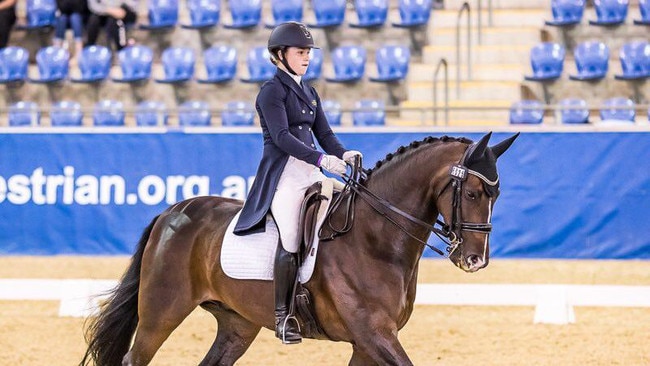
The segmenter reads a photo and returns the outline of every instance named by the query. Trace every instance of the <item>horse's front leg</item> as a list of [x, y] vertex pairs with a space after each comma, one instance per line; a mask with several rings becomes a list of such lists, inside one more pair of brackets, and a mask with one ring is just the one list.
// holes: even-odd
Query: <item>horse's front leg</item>
[[388, 329], [369, 329], [361, 334], [355, 334], [354, 338], [353, 355], [350, 361], [349, 365], [359, 366], [378, 365], [398, 365], [400, 366], [413, 365], [398, 339], [396, 331], [392, 331]]
[[371, 357], [361, 350], [355, 345], [353, 345], [353, 353], [351, 358], [347, 366], [361, 366], [378, 365]]

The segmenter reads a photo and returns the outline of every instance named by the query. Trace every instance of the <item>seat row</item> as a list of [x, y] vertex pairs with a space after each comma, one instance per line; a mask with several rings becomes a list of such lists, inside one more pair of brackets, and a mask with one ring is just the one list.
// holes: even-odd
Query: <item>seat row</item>
[[[126, 111], [122, 102], [113, 100], [101, 100], [92, 109], [93, 126], [125, 126]], [[49, 114], [51, 126], [82, 126], [84, 111], [79, 102], [66, 100], [55, 103], [49, 108]], [[133, 113], [137, 126], [163, 126], [168, 125], [169, 117], [169, 111], [164, 103], [156, 101], [143, 101], [137, 105]], [[178, 124], [182, 126], [211, 126], [212, 112], [207, 102], [199, 101], [189, 101], [182, 104], [177, 108]], [[28, 101], [20, 101], [10, 106], [8, 110], [8, 120], [10, 126], [36, 126], [40, 125], [41, 110], [36, 103]], [[242, 101], [230, 101], [220, 113], [222, 125], [227, 126], [244, 126], [253, 125], [254, 117], [254, 110]]]
[[[573, 52], [577, 73], [568, 76], [573, 80], [596, 80], [604, 78], [608, 73], [610, 54], [609, 48], [603, 41], [586, 41], [577, 45]], [[525, 80], [542, 82], [555, 80], [562, 77], [565, 60], [566, 50], [561, 44], [550, 42], [543, 42], [532, 47], [530, 53], [530, 61], [533, 75], [526, 75]], [[640, 80], [650, 78], [650, 43], [646, 41], [634, 41], [623, 44], [619, 52], [619, 57], [621, 65], [622, 73], [615, 75], [615, 79], [626, 80]]]
[[[211, 126], [213, 112], [206, 101], [188, 101], [177, 107], [178, 126]], [[136, 106], [133, 113], [137, 126], [169, 126], [169, 110], [164, 103], [156, 101], [143, 101]], [[125, 126], [126, 112], [122, 102], [111, 100], [102, 100], [95, 105], [92, 110], [93, 126]], [[380, 126], [385, 124], [385, 108], [383, 102], [376, 100], [360, 100], [355, 103], [355, 108], [352, 112], [354, 126]], [[73, 101], [60, 101], [49, 107], [50, 126], [82, 126], [84, 113], [80, 103]], [[255, 112], [249, 103], [242, 101], [229, 101], [220, 113], [222, 126], [254, 126]], [[40, 126], [41, 110], [36, 103], [28, 101], [20, 101], [10, 106], [8, 110], [8, 118], [9, 126]], [[340, 102], [325, 99], [323, 106], [327, 118], [331, 125], [340, 127], [342, 112]]]
[[[599, 113], [601, 122], [635, 122], [636, 118], [636, 105], [631, 99], [623, 97], [616, 97], [605, 99], [599, 109]], [[542, 102], [535, 100], [521, 100], [513, 103], [510, 110], [510, 124], [541, 124], [544, 118], [545, 106]], [[560, 123], [567, 124], [585, 124], [590, 123], [590, 112], [587, 104], [585, 100], [577, 98], [567, 98], [561, 100], [558, 105], [559, 107]], [[650, 121], [650, 107], [647, 114]]]
[[[191, 23], [180, 25], [184, 28], [195, 29], [211, 28], [219, 25], [221, 16], [221, 0], [187, 0], [185, 3], [190, 16]], [[245, 29], [258, 26], [262, 21], [262, 0], [239, 0], [227, 2], [232, 22], [222, 26], [234, 29]], [[148, 23], [139, 25], [143, 29], [158, 29], [173, 28], [178, 25], [179, 0], [148, 0]], [[346, 11], [347, 0], [312, 0], [311, 4], [316, 22], [309, 25], [316, 28], [334, 27], [343, 24]], [[387, 22], [389, 0], [355, 0], [354, 7], [359, 22], [349, 24], [354, 27], [379, 27]], [[392, 25], [398, 27], [414, 27], [427, 25], [432, 7], [431, 0], [399, 0], [398, 4], [401, 21]], [[57, 7], [55, 0], [27, 0], [27, 23], [19, 27], [23, 29], [35, 29], [53, 26]], [[270, 28], [278, 24], [289, 21], [303, 21], [303, 0], [270, 0], [270, 6], [274, 22], [265, 24]]]
[[[593, 3], [596, 14], [596, 19], [589, 20], [589, 25], [602, 26], [617, 26], [625, 23], [628, 15], [629, 4], [629, 0], [594, 0]], [[551, 0], [552, 19], [545, 21], [545, 25], [562, 27], [579, 25], [582, 22], [586, 0]], [[634, 19], [632, 24], [639, 25], [650, 25], [650, 0], [639, 0], [638, 4], [641, 16], [641, 19]]]
[[[37, 83], [49, 83], [67, 80], [69, 71], [69, 54], [66, 49], [51, 46], [40, 49], [35, 56], [40, 76], [36, 78], [28, 78], [29, 52], [21, 47], [11, 46], [0, 50], [0, 83], [14, 83], [28, 80]], [[237, 75], [238, 54], [234, 47], [223, 45], [210, 47], [203, 52], [203, 61], [206, 77], [196, 80], [201, 83], [223, 83], [234, 79]], [[334, 70], [334, 76], [325, 79], [331, 82], [355, 82], [364, 79], [367, 57], [365, 49], [359, 46], [342, 46], [333, 50], [330, 54]], [[369, 77], [372, 82], [392, 82], [404, 79], [407, 75], [410, 58], [409, 47], [386, 45], [377, 49], [375, 60], [377, 68], [377, 76]], [[121, 77], [112, 77], [114, 82], [138, 82], [150, 79], [153, 60], [153, 51], [149, 47], [138, 45], [121, 49], [117, 55], [122, 73]], [[190, 81], [195, 78], [196, 53], [193, 49], [181, 47], [170, 47], [163, 51], [161, 59], [165, 76], [155, 81], [162, 83], [177, 83]], [[95, 45], [84, 48], [79, 59], [80, 78], [69, 79], [73, 82], [93, 83], [109, 79], [112, 62], [112, 53], [107, 47]], [[269, 53], [265, 46], [252, 47], [248, 52], [246, 61], [249, 77], [240, 79], [245, 82], [259, 83], [272, 78], [277, 68], [269, 60]], [[313, 49], [310, 55], [311, 61], [304, 80], [312, 80], [322, 78], [323, 52], [319, 49]]]

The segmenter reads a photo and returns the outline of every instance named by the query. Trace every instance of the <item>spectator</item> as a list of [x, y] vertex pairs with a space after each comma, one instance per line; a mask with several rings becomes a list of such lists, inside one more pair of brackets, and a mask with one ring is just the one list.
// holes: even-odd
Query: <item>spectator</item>
[[15, 9], [16, 0], [0, 0], [0, 49], [5, 48], [8, 43], [11, 30], [16, 20]]
[[73, 31], [75, 46], [75, 50], [72, 61], [74, 61], [80, 55], [83, 48], [82, 35], [83, 37], [83, 17], [87, 11], [87, 0], [57, 0], [57, 17], [55, 25], [55, 31], [54, 46], [63, 47], [66, 29], [70, 27]]
[[135, 12], [137, 8], [137, 0], [88, 0], [88, 6], [91, 12], [87, 27], [88, 37], [87, 41], [88, 45], [95, 45], [101, 28], [105, 26], [109, 41], [112, 40], [115, 45], [117, 50], [124, 48], [128, 43], [126, 36], [126, 26], [135, 23], [137, 16]]

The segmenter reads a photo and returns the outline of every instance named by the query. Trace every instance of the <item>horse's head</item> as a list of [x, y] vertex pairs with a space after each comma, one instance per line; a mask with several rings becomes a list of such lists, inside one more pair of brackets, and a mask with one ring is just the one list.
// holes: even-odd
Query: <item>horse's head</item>
[[496, 161], [510, 146], [519, 135], [519, 133], [491, 147], [487, 146], [491, 132], [468, 147], [460, 161], [449, 167], [449, 181], [442, 190], [437, 200], [437, 206], [447, 225], [451, 245], [449, 249], [449, 259], [457, 266], [467, 272], [474, 272], [488, 265], [489, 259], [489, 234], [491, 230], [491, 218], [493, 206], [499, 194], [499, 178], [497, 170]]

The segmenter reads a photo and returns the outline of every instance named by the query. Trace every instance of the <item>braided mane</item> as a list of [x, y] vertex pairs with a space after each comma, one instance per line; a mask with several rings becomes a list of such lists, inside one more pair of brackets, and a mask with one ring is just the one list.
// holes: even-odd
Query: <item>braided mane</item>
[[451, 137], [446, 135], [438, 138], [430, 136], [425, 137], [423, 140], [417, 141], [417, 140], [412, 142], [406, 146], [400, 146], [396, 151], [392, 153], [388, 153], [384, 159], [377, 162], [373, 168], [368, 169], [364, 169], [366, 176], [366, 180], [370, 178], [371, 174], [383, 166], [394, 158], [402, 155], [407, 152], [412, 151], [424, 146], [427, 146], [436, 142], [447, 142], [451, 141], [453, 142], [457, 141], [463, 143], [469, 144], [473, 143], [473, 141], [464, 137]]

